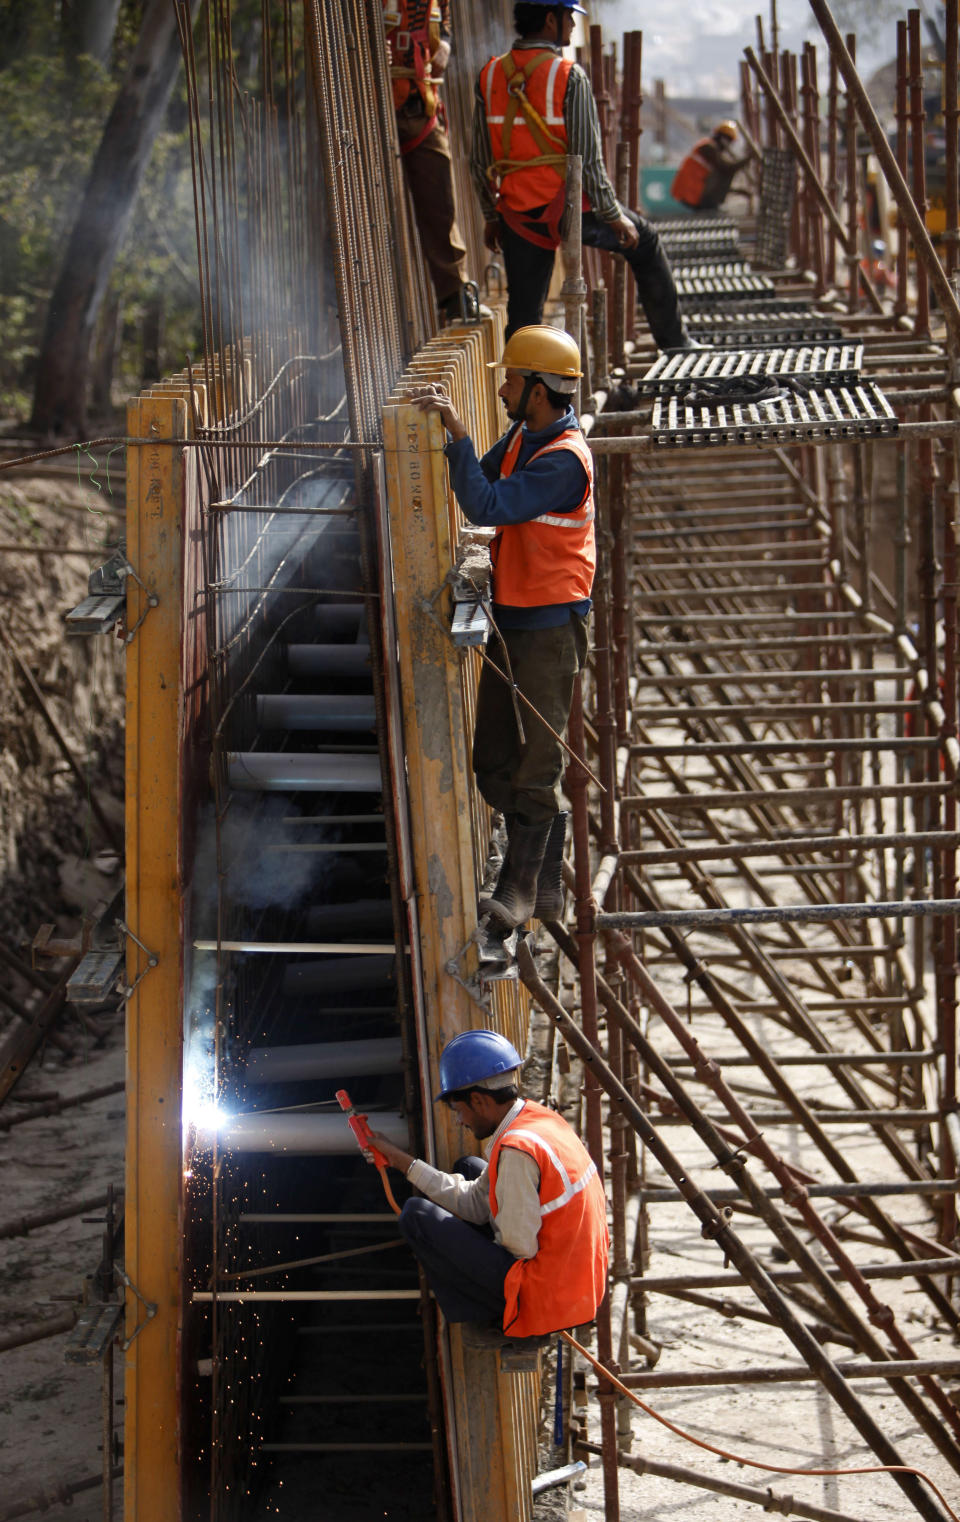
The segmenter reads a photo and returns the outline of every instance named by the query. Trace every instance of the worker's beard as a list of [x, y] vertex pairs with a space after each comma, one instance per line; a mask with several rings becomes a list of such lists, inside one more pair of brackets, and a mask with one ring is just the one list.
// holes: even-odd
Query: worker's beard
[[504, 402], [508, 418], [514, 423], [526, 423], [528, 419], [527, 415], [530, 395], [534, 386], [537, 382], [537, 378], [533, 376], [528, 376], [516, 408], [512, 409]]

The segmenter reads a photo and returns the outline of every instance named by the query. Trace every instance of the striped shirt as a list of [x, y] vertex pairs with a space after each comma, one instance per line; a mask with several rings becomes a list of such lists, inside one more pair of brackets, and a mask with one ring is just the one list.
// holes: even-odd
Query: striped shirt
[[[582, 184], [592, 212], [603, 221], [614, 222], [622, 213], [603, 161], [599, 121], [595, 99], [587, 76], [578, 64], [573, 64], [569, 74], [563, 105], [563, 115], [567, 138], [567, 149], [570, 154], [579, 154], [583, 161]], [[496, 218], [495, 198], [490, 186], [487, 172], [493, 160], [484, 102], [478, 81], [473, 117], [470, 162], [470, 170], [485, 220]], [[539, 41], [520, 39], [513, 44], [513, 51], [531, 50], [552, 51], [560, 58], [562, 50]]]

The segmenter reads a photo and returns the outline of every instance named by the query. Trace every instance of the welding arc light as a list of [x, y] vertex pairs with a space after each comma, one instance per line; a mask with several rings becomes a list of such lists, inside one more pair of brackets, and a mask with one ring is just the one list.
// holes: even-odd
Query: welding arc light
[[214, 1071], [212, 1059], [207, 1060], [207, 1054], [201, 1051], [189, 1054], [184, 1069], [182, 1111], [184, 1139], [192, 1129], [197, 1138], [210, 1138], [231, 1121], [232, 1117], [218, 1102], [215, 1091]]

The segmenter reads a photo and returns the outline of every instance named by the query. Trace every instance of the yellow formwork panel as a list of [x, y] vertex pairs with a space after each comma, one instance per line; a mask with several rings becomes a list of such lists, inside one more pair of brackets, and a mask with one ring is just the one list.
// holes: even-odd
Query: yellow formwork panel
[[[182, 955], [180, 828], [180, 733], [184, 469], [182, 448], [166, 441], [187, 436], [187, 407], [181, 395], [147, 394], [128, 409], [128, 435], [158, 442], [127, 446], [127, 555], [140, 583], [128, 578], [126, 620], [132, 635], [127, 652], [126, 749], [126, 921], [131, 933], [127, 946], [127, 1083], [128, 1104], [125, 1237], [125, 1267], [132, 1287], [127, 1292], [125, 1395], [125, 1515], [128, 1522], [176, 1522], [181, 1512], [178, 1413], [182, 1157], [181, 1136]], [[149, 1318], [144, 1301], [156, 1310]]]
[[[504, 420], [495, 394], [501, 377], [487, 366], [502, 350], [500, 317], [438, 337], [420, 351], [394, 390], [397, 401], [383, 410], [383, 430], [411, 832], [417, 898], [427, 1038], [421, 1081], [426, 1105], [437, 1088], [439, 1051], [458, 1032], [491, 1023], [524, 1049], [529, 1010], [520, 984], [493, 985], [492, 1018], [479, 1009], [446, 969], [475, 929], [478, 877], [487, 834], [488, 813], [475, 791], [470, 765], [470, 738], [480, 660], [476, 651], [458, 651], [449, 636], [450, 594], [445, 584], [463, 521], [447, 487], [443, 428], [436, 413], [425, 414], [404, 400], [415, 386], [435, 381], [446, 385], [480, 453], [494, 443]], [[532, 1510], [531, 1482], [537, 1470], [538, 1374], [503, 1374], [492, 1354], [465, 1349], [455, 1328], [451, 1332], [451, 1389], [461, 1522], [528, 1522]], [[464, 1148], [464, 1138], [445, 1111], [437, 1113], [437, 1164], [447, 1168]]]

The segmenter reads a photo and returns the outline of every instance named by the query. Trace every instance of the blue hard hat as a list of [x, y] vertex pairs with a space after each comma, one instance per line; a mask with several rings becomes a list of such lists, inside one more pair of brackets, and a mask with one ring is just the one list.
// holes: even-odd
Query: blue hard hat
[[[587, 14], [585, 7], [574, 0], [555, 0], [556, 5], [579, 14]], [[544, 0], [544, 3], [550, 3], [550, 0]]]
[[449, 1094], [520, 1067], [523, 1060], [511, 1042], [496, 1032], [484, 1029], [462, 1033], [451, 1040], [441, 1054], [439, 1064], [441, 1088], [435, 1099], [440, 1100]]

